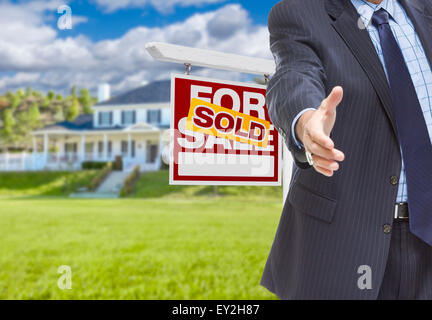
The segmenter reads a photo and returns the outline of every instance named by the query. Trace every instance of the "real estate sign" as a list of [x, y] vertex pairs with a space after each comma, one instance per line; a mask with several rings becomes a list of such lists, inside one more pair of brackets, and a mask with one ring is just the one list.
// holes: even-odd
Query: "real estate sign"
[[171, 86], [171, 108], [172, 112], [171, 131], [170, 184], [191, 185], [281, 185], [281, 140], [278, 133], [270, 121], [266, 106], [266, 87], [261, 85], [216, 80], [185, 75], [173, 75]]

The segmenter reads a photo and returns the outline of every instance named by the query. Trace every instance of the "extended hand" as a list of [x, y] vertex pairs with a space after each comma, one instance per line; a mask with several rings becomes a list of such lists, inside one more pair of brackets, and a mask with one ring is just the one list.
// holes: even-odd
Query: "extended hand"
[[327, 98], [323, 100], [320, 107], [316, 110], [307, 112], [301, 116], [296, 126], [296, 134], [303, 144], [306, 150], [312, 153], [314, 167], [317, 172], [329, 177], [333, 175], [333, 173], [339, 169], [339, 162], [344, 161], [344, 154], [339, 150], [335, 149], [334, 143], [330, 137], [330, 134], [334, 126], [336, 118], [336, 109], [342, 100], [343, 96], [343, 91], [342, 87], [335, 87]]

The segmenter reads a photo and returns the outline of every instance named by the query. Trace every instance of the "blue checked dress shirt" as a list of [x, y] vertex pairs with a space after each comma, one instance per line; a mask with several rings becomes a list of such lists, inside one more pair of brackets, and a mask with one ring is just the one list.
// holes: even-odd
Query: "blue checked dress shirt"
[[[372, 41], [384, 68], [387, 73], [379, 37], [378, 30], [373, 26], [371, 21], [374, 12], [382, 8], [386, 10], [391, 15], [390, 26], [400, 47], [409, 71], [412, 78], [428, 129], [429, 136], [432, 142], [432, 70], [425, 54], [423, 47], [412, 23], [410, 19], [403, 8], [397, 0], [383, 0], [381, 4], [374, 4], [365, 0], [351, 0], [366, 27]], [[405, 167], [402, 160], [402, 171], [400, 176], [398, 193], [396, 202], [407, 202], [407, 188], [405, 171]], [[296, 140], [295, 129], [295, 125], [303, 113], [314, 108], [307, 108], [297, 115], [293, 122], [292, 129], [292, 134], [297, 145], [301, 148], [301, 144]]]

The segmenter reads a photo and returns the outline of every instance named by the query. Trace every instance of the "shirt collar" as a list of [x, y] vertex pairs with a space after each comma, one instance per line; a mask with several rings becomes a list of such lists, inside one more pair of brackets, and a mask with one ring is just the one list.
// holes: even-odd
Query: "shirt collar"
[[374, 4], [366, 0], [351, 0], [354, 6], [361, 17], [365, 26], [369, 26], [371, 22], [374, 12], [382, 8], [386, 10], [390, 15], [393, 20], [397, 23], [399, 22], [395, 19], [396, 13], [396, 6], [398, 5], [397, 0], [384, 0], [379, 4]]

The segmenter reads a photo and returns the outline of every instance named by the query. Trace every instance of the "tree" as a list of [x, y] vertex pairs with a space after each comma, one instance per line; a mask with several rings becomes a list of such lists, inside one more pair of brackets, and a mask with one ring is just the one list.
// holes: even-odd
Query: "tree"
[[91, 108], [92, 104], [93, 104], [93, 100], [88, 89], [81, 89], [80, 92], [80, 97], [78, 98], [83, 110], [83, 113], [86, 114], [92, 114], [93, 112]]
[[53, 119], [57, 122], [64, 121], [64, 114], [62, 106], [57, 104], [58, 105], [54, 105], [54, 114]]
[[48, 96], [44, 98], [43, 99], [42, 104], [42, 108], [45, 110], [49, 109], [50, 105], [51, 105], [51, 101]]
[[29, 126], [31, 129], [35, 129], [39, 127], [40, 125], [40, 115], [39, 108], [37, 104], [38, 103], [32, 103], [28, 111], [28, 122]]
[[31, 87], [27, 87], [26, 90], [25, 95], [26, 97], [30, 97], [34, 95], [34, 92], [32, 88]]
[[2, 110], [8, 108], [10, 105], [9, 99], [5, 98], [7, 97], [1, 96], [0, 97], [0, 113], [1, 111]]
[[21, 98], [19, 93], [16, 94], [11, 96], [10, 101], [12, 110], [15, 110], [21, 103]]
[[73, 101], [74, 100], [77, 98], [77, 88], [75, 84], [74, 86], [72, 86], [70, 93], [70, 97]]
[[29, 134], [31, 129], [30, 126], [29, 117], [29, 113], [28, 111], [26, 112], [17, 112], [16, 115], [16, 119], [15, 124], [13, 128], [13, 142], [15, 146], [20, 143], [25, 141], [29, 138]]
[[16, 94], [19, 98], [24, 99], [26, 97], [25, 93], [23, 89], [18, 89], [16, 93]]
[[2, 135], [5, 139], [6, 140], [12, 140], [13, 132], [13, 128], [15, 124], [15, 120], [13, 114], [12, 109], [8, 108], [3, 112], [2, 117], [3, 124]]
[[46, 98], [47, 97], [51, 102], [55, 97], [55, 94], [53, 90], [50, 90], [47, 94]]
[[74, 99], [71, 104], [67, 107], [66, 116], [66, 120], [69, 121], [73, 121], [78, 116], [80, 112], [79, 105], [79, 101], [76, 99]]

